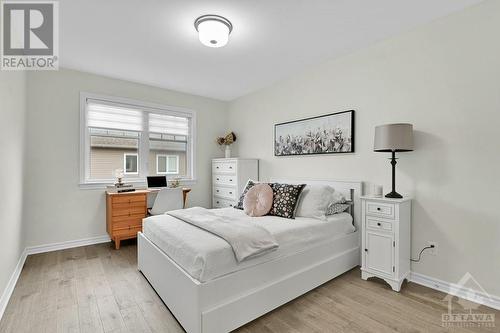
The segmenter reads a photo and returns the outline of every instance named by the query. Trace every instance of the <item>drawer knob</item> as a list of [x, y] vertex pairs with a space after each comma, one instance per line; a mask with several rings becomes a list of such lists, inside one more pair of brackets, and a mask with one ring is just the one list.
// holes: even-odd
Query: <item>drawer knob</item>
[[221, 202], [218, 201], [215, 203], [219, 204]]
[[219, 169], [219, 166], [217, 166], [216, 169]]
[[381, 223], [379, 222], [378, 221], [377, 226], [381, 226]]
[[216, 178], [216, 180], [221, 180], [218, 178]]
[[229, 194], [233, 194], [232, 190], [231, 192], [230, 190]]
[[219, 192], [219, 190], [216, 190], [216, 192]]
[[229, 168], [229, 169], [233, 169], [231, 165]]
[[379, 207], [377, 207], [377, 211], [380, 211], [382, 209]]
[[228, 180], [231, 182], [234, 180], [230, 179]]
[[366, 248], [363, 250], [366, 252], [368, 252], [368, 249]]

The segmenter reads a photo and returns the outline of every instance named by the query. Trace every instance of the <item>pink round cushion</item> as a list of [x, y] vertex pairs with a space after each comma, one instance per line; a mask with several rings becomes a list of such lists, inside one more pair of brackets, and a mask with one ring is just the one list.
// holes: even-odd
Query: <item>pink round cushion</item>
[[248, 215], [253, 217], [264, 216], [271, 210], [273, 202], [273, 191], [271, 187], [267, 184], [262, 183], [255, 185], [249, 189], [244, 198], [243, 202], [243, 206], [244, 212]]

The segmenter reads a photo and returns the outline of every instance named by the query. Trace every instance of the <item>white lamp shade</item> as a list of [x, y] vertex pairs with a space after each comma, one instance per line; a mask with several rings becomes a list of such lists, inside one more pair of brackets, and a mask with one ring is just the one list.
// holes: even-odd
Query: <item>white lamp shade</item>
[[213, 20], [205, 20], [207, 21], [200, 22], [197, 28], [199, 35], [199, 39], [202, 44], [209, 47], [216, 48], [225, 46], [228, 42], [230, 30], [228, 26], [221, 21]]
[[398, 124], [390, 124], [377, 126], [375, 129], [374, 148], [374, 152], [388, 152], [397, 151], [395, 152], [413, 151], [413, 124], [400, 123]]

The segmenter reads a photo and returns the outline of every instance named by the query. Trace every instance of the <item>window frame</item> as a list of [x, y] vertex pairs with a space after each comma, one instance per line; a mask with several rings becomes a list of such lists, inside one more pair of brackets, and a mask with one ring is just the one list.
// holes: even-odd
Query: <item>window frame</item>
[[[156, 173], [159, 175], [178, 175], [179, 173], [179, 168], [180, 160], [179, 155], [163, 154], [156, 154]], [[175, 157], [176, 159], [176, 172], [169, 172], [168, 169], [168, 158], [171, 157]], [[166, 162], [166, 171], [164, 172], [160, 172], [159, 169], [159, 159], [160, 157], [164, 157], [166, 159], [165, 164]]]
[[[124, 175], [138, 175], [139, 173], [140, 165], [139, 158], [139, 154], [137, 153], [124, 153], [123, 156], [124, 156], [123, 161], [123, 169]], [[127, 156], [135, 156], [137, 160], [137, 171], [135, 172], [127, 172], [126, 167], [126, 160]]]
[[126, 98], [84, 92], [80, 92], [80, 180], [79, 184], [81, 188], [96, 189], [103, 188], [116, 182], [114, 178], [98, 180], [90, 180], [90, 137], [87, 124], [87, 100], [99, 100], [104, 103], [108, 103], [131, 107], [138, 109], [148, 115], [143, 118], [143, 128], [139, 135], [138, 160], [138, 173], [136, 177], [126, 179], [128, 183], [132, 183], [137, 186], [146, 186], [146, 178], [148, 171], [149, 137], [149, 113], [163, 114], [188, 118], [189, 122], [189, 129], [186, 153], [187, 176], [180, 179], [181, 183], [187, 185], [196, 183], [196, 137], [197, 131], [196, 120], [197, 112], [187, 108], [164, 105]]

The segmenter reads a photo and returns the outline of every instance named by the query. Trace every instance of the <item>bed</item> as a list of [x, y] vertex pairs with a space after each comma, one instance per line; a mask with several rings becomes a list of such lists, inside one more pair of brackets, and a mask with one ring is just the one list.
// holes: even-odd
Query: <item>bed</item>
[[[304, 218], [298, 218], [292, 222], [276, 217], [255, 218], [273, 234], [280, 245], [276, 251], [238, 263], [234, 258], [229, 244], [220, 238], [168, 215], [148, 218], [144, 223], [144, 230], [138, 236], [138, 267], [186, 331], [192, 333], [228, 332], [311, 290], [358, 265], [360, 261], [360, 208], [361, 182], [335, 181], [316, 181], [281, 179], [271, 179], [272, 182], [288, 183], [329, 184], [353, 202], [350, 214], [338, 214], [334, 223]], [[219, 209], [216, 213], [235, 217], [244, 212], [232, 208]]]

